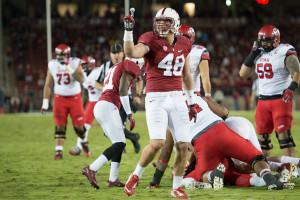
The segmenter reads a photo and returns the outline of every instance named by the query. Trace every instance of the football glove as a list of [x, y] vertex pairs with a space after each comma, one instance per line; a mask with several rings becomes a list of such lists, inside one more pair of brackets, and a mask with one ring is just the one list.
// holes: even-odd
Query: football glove
[[126, 31], [132, 31], [134, 27], [135, 23], [134, 17], [131, 15], [127, 15], [129, 16], [124, 17], [124, 27]]
[[294, 81], [292, 81], [289, 87], [283, 91], [283, 95], [282, 99], [284, 102], [289, 103], [293, 98], [293, 94], [294, 90], [298, 88], [298, 83]]
[[129, 114], [128, 116], [127, 114], [127, 117], [130, 123], [130, 131], [132, 131], [134, 129], [135, 125], [135, 121], [132, 115], [133, 114]]
[[193, 105], [189, 105], [189, 116], [190, 122], [194, 117], [194, 124], [196, 122], [197, 116], [197, 110], [195, 106], [195, 104], [191, 104]]
[[285, 89], [283, 92], [283, 96], [282, 100], [287, 103], [289, 103], [293, 98], [293, 91], [289, 90], [290, 89]]

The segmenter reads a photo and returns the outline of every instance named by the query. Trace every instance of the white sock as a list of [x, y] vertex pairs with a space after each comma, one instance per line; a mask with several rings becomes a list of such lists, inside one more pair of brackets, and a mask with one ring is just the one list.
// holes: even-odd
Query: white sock
[[89, 130], [91, 127], [91, 125], [86, 123], [85, 122], [84, 126], [86, 130], [85, 134], [85, 138], [80, 142], [84, 143], [87, 142], [88, 134]]
[[278, 168], [283, 164], [281, 163], [269, 161], [268, 163], [271, 171], [276, 172], [277, 172]]
[[183, 176], [174, 176], [173, 179], [173, 189], [179, 189], [177, 188], [181, 187], [181, 183], [183, 178]]
[[284, 163], [295, 163], [293, 164], [298, 165], [300, 160], [299, 158], [295, 158], [287, 156], [282, 156], [281, 158], [281, 162]]
[[266, 185], [265, 181], [261, 178], [257, 176], [253, 176], [255, 177], [251, 177], [249, 183], [250, 181], [251, 186], [265, 186]]
[[111, 162], [110, 175], [109, 180], [113, 182], [118, 178], [118, 175], [120, 163], [118, 162]]
[[63, 146], [56, 146], [55, 149], [57, 151], [63, 151]]
[[102, 153], [101, 156], [100, 156], [90, 165], [90, 169], [94, 171], [98, 171], [101, 166], [103, 166], [107, 161], [108, 163], [108, 160]]
[[138, 164], [140, 163], [138, 163], [134, 172], [132, 173], [135, 174], [136, 174], [140, 179], [146, 167], [142, 167]]
[[270, 173], [271, 173], [270, 169], [263, 169], [262, 171], [261, 169], [260, 176], [262, 179], [264, 175]]
[[82, 149], [81, 140], [82, 142], [82, 140], [79, 136], [77, 139], [77, 146], [81, 151]]

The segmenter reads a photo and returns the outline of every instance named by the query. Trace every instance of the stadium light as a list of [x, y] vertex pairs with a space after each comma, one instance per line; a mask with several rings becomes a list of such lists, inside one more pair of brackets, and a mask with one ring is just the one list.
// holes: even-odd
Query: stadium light
[[195, 3], [185, 3], [184, 6], [184, 12], [188, 14], [189, 17], [193, 17], [195, 14]]
[[231, 6], [231, 0], [226, 0], [226, 6]]
[[269, 3], [269, 0], [256, 0], [258, 4], [264, 4], [265, 5]]

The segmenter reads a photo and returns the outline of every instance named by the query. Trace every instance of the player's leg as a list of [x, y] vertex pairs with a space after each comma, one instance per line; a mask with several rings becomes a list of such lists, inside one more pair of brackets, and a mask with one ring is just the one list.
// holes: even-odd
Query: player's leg
[[166, 107], [168, 111], [168, 126], [173, 136], [174, 141], [176, 150], [174, 158], [174, 162], [173, 166], [174, 168], [173, 185], [171, 193], [171, 196], [175, 197], [174, 194], [176, 190], [180, 190], [180, 193], [184, 196], [188, 197], [181, 188], [181, 184], [186, 164], [188, 153], [189, 141], [190, 143], [189, 132], [190, 129], [189, 124], [188, 109], [185, 102], [185, 98], [182, 94], [178, 93], [179, 94], [170, 93]]
[[271, 101], [265, 101], [259, 100], [257, 105], [255, 117], [256, 127], [256, 131], [258, 135], [258, 139], [263, 153], [266, 157], [270, 156], [273, 146], [270, 138], [273, 131], [274, 126], [272, 116], [272, 110], [270, 109], [270, 105], [267, 103]]
[[120, 187], [125, 186], [118, 180], [118, 174], [122, 153], [122, 152], [126, 145], [125, 141], [125, 137], [123, 132], [122, 123], [117, 107], [113, 104], [109, 102], [103, 101], [99, 101], [96, 105], [94, 109], [94, 113], [95, 117], [102, 127], [105, 132], [112, 141], [112, 145], [108, 148], [90, 165], [86, 167], [82, 170], [83, 174], [88, 178], [93, 187], [99, 189], [99, 185], [96, 178], [96, 173], [104, 164], [110, 160], [112, 160], [111, 167], [111, 173], [110, 178], [108, 182], [108, 186], [111, 187], [116, 186]]
[[[228, 128], [224, 128], [222, 134], [217, 134], [222, 143], [220, 143], [218, 148], [223, 149], [224, 153], [228, 156], [233, 157], [252, 165], [252, 167], [256, 174], [262, 178], [263, 178], [267, 185], [269, 190], [288, 189], [293, 189], [293, 184], [285, 184], [278, 181], [275, 178], [272, 174], [268, 164], [267, 163], [266, 159], [259, 150], [254, 147], [249, 140], [246, 140], [231, 130]], [[226, 148], [231, 144], [235, 144], [235, 148]], [[226, 124], [219, 123], [220, 128]], [[210, 138], [213, 139], [215, 138]]]
[[66, 138], [66, 127], [68, 114], [67, 105], [68, 104], [67, 99], [61, 96], [55, 95], [54, 96], [53, 109], [53, 113], [55, 124], [55, 137], [54, 135], [55, 143], [55, 150], [56, 152], [54, 157], [53, 160], [58, 160], [63, 158], [63, 149], [64, 141]]
[[151, 162], [158, 152], [162, 147], [165, 141], [166, 137], [166, 132], [168, 116], [163, 106], [165, 102], [164, 96], [158, 96], [154, 93], [148, 93], [145, 99], [146, 115], [147, 124], [150, 138], [150, 142], [143, 150], [139, 161], [133, 173], [129, 177], [124, 189], [126, 194], [129, 196], [133, 194], [137, 183], [141, 177], [146, 166]]
[[160, 154], [158, 158], [158, 161], [156, 161], [156, 169], [149, 187], [147, 188], [157, 188], [161, 181], [163, 175], [168, 165], [172, 152], [174, 144], [173, 138], [171, 133], [169, 129], [167, 129], [166, 136], [166, 140], [161, 150]]
[[90, 155], [90, 151], [88, 147], [88, 140], [87, 142], [88, 134], [89, 130], [94, 119], [95, 118], [93, 112], [94, 107], [97, 102], [89, 102], [86, 108], [86, 110], [84, 116], [84, 120], [85, 136], [83, 139], [79, 137], [77, 139], [77, 145], [75, 149], [68, 152], [72, 155], [80, 155], [83, 148], [84, 155], [87, 157], [91, 156]]

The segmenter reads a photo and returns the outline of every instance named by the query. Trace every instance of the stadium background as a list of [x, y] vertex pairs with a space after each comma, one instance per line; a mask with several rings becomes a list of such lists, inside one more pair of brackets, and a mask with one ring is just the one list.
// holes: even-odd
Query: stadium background
[[[161, 7], [173, 7], [181, 17], [181, 24], [187, 24], [195, 28], [196, 34], [196, 44], [200, 44], [208, 48], [211, 57], [210, 64], [210, 75], [212, 86], [212, 97], [217, 90], [224, 92], [225, 98], [222, 103], [230, 109], [235, 109], [233, 97], [237, 98], [240, 109], [246, 109], [246, 103], [249, 99], [253, 79], [241, 79], [238, 74], [241, 64], [248, 54], [260, 28], [264, 25], [271, 24], [276, 26], [281, 31], [281, 42], [292, 44], [300, 52], [300, 37], [298, 33], [300, 29], [300, 1], [292, 0], [196, 0], [192, 1], [176, 0], [163, 1], [159, 0], [146, 1], [130, 0], [130, 7], [136, 7], [135, 19], [136, 23], [134, 31], [134, 42], [144, 32], [152, 30], [152, 18]], [[42, 94], [47, 68], [46, 6], [46, 0], [0, 0], [1, 43], [0, 58], [0, 88], [4, 93], [5, 98], [4, 105], [4, 112], [26, 112], [39, 111], [42, 101]], [[51, 0], [52, 50], [60, 43], [65, 43], [71, 46], [72, 56], [81, 57], [85, 55], [90, 55], [97, 59], [97, 67], [109, 60], [109, 46], [117, 42], [122, 43], [123, 34], [124, 0]], [[295, 109], [300, 110], [299, 88], [296, 90]]]

